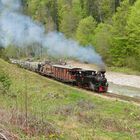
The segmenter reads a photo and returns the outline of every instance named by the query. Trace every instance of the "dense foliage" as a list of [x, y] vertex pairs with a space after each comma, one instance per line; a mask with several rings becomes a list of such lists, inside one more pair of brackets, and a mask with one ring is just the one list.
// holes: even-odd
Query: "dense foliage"
[[[78, 41], [83, 45], [90, 45], [94, 46], [97, 52], [100, 53], [106, 63], [110, 66], [126, 67], [130, 67], [134, 69], [140, 70], [140, 65], [139, 67], [140, 59], [140, 38], [139, 40], [140, 32], [140, 0], [22, 0], [24, 7], [24, 11], [27, 15], [31, 16], [34, 20], [39, 21], [45, 26], [46, 32], [57, 30], [65, 34], [68, 38], [72, 38]], [[10, 49], [13, 47], [9, 47], [10, 51], [13, 51], [13, 55], [15, 51]], [[28, 50], [32, 51], [32, 46]], [[27, 54], [25, 51], [23, 55]], [[29, 54], [33, 55], [32, 53]]]
[[1, 92], [4, 93], [8, 90], [9, 90], [11, 83], [11, 81], [8, 75], [7, 76], [4, 72], [0, 71], [0, 94]]

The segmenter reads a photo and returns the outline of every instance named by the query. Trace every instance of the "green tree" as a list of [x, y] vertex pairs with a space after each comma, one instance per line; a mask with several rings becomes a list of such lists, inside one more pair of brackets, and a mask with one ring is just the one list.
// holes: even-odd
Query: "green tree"
[[60, 31], [59, 30], [59, 20], [58, 7], [58, 0], [49, 0], [48, 2], [44, 1], [44, 2], [46, 5], [46, 10], [47, 16], [52, 18], [54, 25], [54, 30]]
[[91, 16], [98, 22], [104, 22], [106, 20], [110, 19], [112, 16], [114, 12], [114, 8], [115, 2], [114, 0], [113, 1], [111, 0], [85, 0], [84, 4], [84, 8], [86, 15], [87, 16]]
[[129, 3], [132, 5], [137, 1], [135, 0], [129, 0]]
[[129, 0], [126, 0], [122, 2], [118, 8], [116, 13], [113, 17], [113, 22], [112, 39], [112, 46], [110, 50], [110, 54], [112, 57], [113, 58], [112, 63], [117, 66], [125, 66], [126, 64], [126, 54], [128, 53], [127, 48], [126, 41], [127, 35], [126, 31], [127, 21], [128, 16], [130, 13], [130, 7]]
[[27, 0], [27, 8], [24, 10], [27, 10], [28, 15], [32, 16], [33, 18], [33, 19], [37, 20], [41, 22], [48, 28], [45, 29], [49, 31], [51, 30], [55, 30], [59, 31], [59, 18], [58, 5], [58, 1], [56, 0]]
[[117, 9], [120, 5], [121, 0], [114, 0], [114, 6], [115, 10], [114, 8], [115, 12], [117, 12]]
[[66, 3], [66, 5], [63, 5], [61, 8], [60, 18], [61, 17], [60, 31], [64, 33], [67, 37], [71, 37], [74, 38], [76, 30], [78, 26], [79, 22], [81, 18], [81, 8], [79, 8], [79, 4], [75, 3], [74, 2], [72, 6], [70, 3], [70, 5]]
[[91, 16], [88, 17], [81, 20], [77, 29], [76, 36], [79, 42], [83, 45], [92, 45], [94, 41], [93, 41], [96, 25], [97, 27], [97, 21], [96, 23], [95, 19]]
[[139, 39], [140, 35], [140, 0], [137, 0], [137, 1], [134, 6], [133, 6], [131, 10], [131, 14], [129, 15], [127, 25], [128, 23], [127, 28], [127, 45], [126, 43], [127, 47], [127, 53], [128, 57], [127, 57], [129, 61], [127, 62], [131, 61], [132, 62], [133, 59], [133, 63], [127, 63], [132, 67], [132, 66], [139, 70], [140, 70], [140, 37]]
[[94, 40], [94, 44], [96, 51], [100, 53], [103, 59], [106, 63], [110, 64], [112, 59], [111, 58], [109, 52], [111, 46], [111, 42], [112, 32], [111, 34], [112, 27], [111, 25], [103, 23], [100, 23], [96, 29], [95, 32]]
[[125, 27], [126, 29], [128, 15], [130, 14], [130, 7], [131, 9], [129, 2], [129, 0], [126, 0], [122, 2], [120, 6], [120, 8], [119, 6], [116, 13], [113, 17], [113, 25], [114, 29], [113, 27], [114, 31], [113, 29], [114, 34], [118, 35], [116, 36], [120, 35], [124, 35], [125, 33]]

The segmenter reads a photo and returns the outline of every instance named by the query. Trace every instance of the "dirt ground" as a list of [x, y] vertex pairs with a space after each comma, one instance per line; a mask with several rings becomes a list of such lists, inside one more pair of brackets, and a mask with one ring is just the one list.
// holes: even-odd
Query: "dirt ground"
[[129, 75], [120, 73], [112, 72], [107, 72], [106, 76], [109, 82], [111, 82], [115, 84], [126, 86], [132, 86], [130, 87], [140, 88], [140, 76], [133, 75]]

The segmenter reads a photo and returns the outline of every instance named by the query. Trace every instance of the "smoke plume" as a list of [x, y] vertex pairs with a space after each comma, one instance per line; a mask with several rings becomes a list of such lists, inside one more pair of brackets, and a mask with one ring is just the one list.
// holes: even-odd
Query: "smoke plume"
[[71, 39], [67, 39], [62, 33], [55, 32], [45, 33], [45, 29], [44, 28], [41, 24], [34, 21], [29, 17], [23, 14], [22, 11], [21, 1], [19, 0], [0, 0], [0, 45], [6, 47], [12, 44], [18, 47], [23, 47], [30, 46], [34, 44], [38, 44], [43, 47], [47, 48], [48, 52], [49, 55], [62, 57], [73, 57], [79, 60], [80, 61], [85, 61], [90, 63], [94, 63], [102, 65], [104, 65], [103, 63], [100, 55], [96, 53], [92, 46], [87, 46], [85, 47], [81, 46], [75, 41]]

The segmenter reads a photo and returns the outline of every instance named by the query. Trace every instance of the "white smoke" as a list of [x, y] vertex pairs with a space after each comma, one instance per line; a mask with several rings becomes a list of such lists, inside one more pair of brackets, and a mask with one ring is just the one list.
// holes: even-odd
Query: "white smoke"
[[20, 0], [0, 0], [0, 4], [2, 8], [3, 6], [3, 10], [15, 11], [20, 9], [21, 7], [22, 9], [21, 2]]
[[48, 50], [49, 55], [63, 57], [73, 57], [81, 61], [85, 61], [90, 63], [94, 63], [98, 64], [103, 65], [102, 61], [101, 56], [94, 51], [93, 47], [85, 47], [81, 46], [75, 41], [71, 39], [67, 39], [62, 33], [55, 32], [51, 32], [46, 34], [44, 28], [41, 24], [37, 23], [27, 16], [22, 14], [22, 10], [21, 1], [19, 0], [0, 0], [0, 45], [6, 47], [12, 44], [13, 45], [20, 47], [30, 46], [34, 44], [38, 44], [43, 47], [47, 48]]

